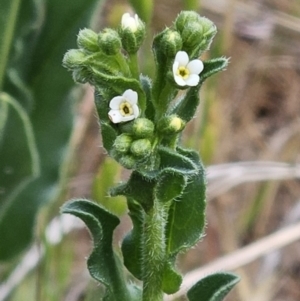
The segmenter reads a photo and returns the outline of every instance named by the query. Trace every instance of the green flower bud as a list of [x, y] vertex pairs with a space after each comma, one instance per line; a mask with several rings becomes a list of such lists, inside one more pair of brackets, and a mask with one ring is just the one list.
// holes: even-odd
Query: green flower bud
[[136, 119], [135, 119], [133, 124], [132, 127], [132, 132], [136, 137], [143, 138], [152, 137], [153, 135], [154, 129], [154, 125], [152, 121], [146, 118], [138, 118]]
[[193, 22], [199, 22], [200, 16], [196, 12], [192, 11], [182, 11], [177, 17], [174, 24], [175, 24], [175, 28], [180, 32], [182, 32], [188, 24], [188, 23]]
[[175, 27], [181, 35], [183, 44], [182, 48], [191, 54], [196, 57], [209, 48], [213, 38], [217, 31], [216, 27], [214, 23], [208, 19], [204, 17], [200, 17], [196, 12], [189, 11], [185, 11], [180, 13], [175, 21]]
[[135, 54], [138, 50], [143, 42], [145, 37], [145, 24], [139, 19], [137, 15], [133, 17], [131, 17], [129, 13], [125, 13], [122, 18], [121, 26], [120, 27], [119, 32], [124, 50], [126, 50], [127, 53], [131, 54]]
[[150, 140], [146, 139], [137, 139], [139, 140], [135, 140], [131, 145], [131, 147], [130, 149], [132, 154], [138, 157], [144, 157], [149, 155], [151, 151], [151, 144]]
[[176, 31], [168, 28], [168, 29], [165, 30], [161, 41], [161, 48], [163, 52], [167, 57], [171, 57], [174, 58], [176, 54], [182, 47], [182, 39], [180, 34]]
[[191, 51], [197, 47], [203, 40], [203, 29], [202, 25], [198, 22], [189, 22], [183, 30], [182, 32], [183, 48], [184, 49], [188, 51]]
[[100, 48], [105, 54], [109, 55], [113, 55], [117, 54], [120, 50], [122, 45], [121, 40], [119, 34], [115, 30], [108, 28], [107, 28], [98, 34], [98, 44]]
[[208, 19], [204, 17], [201, 18], [201, 22], [203, 29], [203, 38], [204, 40], [200, 48], [203, 51], [208, 50], [213, 39], [217, 32], [217, 29], [214, 23]]
[[70, 49], [72, 50], [67, 51], [63, 59], [63, 66], [69, 69], [74, 69], [83, 65], [86, 59], [86, 55], [83, 50], [77, 49]]
[[95, 52], [99, 51], [98, 40], [98, 36], [93, 30], [87, 29], [82, 29], [84, 30], [80, 30], [77, 39], [77, 44], [79, 48], [86, 50], [90, 52]]
[[114, 149], [115, 149], [117, 153], [121, 153], [125, 154], [125, 153], [129, 152], [133, 140], [132, 137], [130, 135], [126, 134], [122, 133], [124, 134], [119, 135], [115, 140], [114, 145]]
[[133, 169], [135, 167], [136, 163], [136, 158], [135, 160], [134, 156], [126, 154], [127, 155], [122, 156], [119, 160], [119, 163], [124, 167], [128, 169]]
[[179, 133], [180, 132], [184, 129], [185, 125], [185, 122], [180, 118], [176, 115], [171, 115], [161, 118], [158, 122], [158, 123], [157, 127], [158, 131], [164, 134], [170, 135]]

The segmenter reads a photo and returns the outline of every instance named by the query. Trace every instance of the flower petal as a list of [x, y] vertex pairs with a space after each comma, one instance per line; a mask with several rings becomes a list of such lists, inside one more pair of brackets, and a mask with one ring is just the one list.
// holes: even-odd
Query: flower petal
[[113, 98], [112, 98], [109, 105], [111, 109], [116, 110], [118, 110], [121, 102], [124, 101], [124, 97], [122, 96], [117, 96]]
[[174, 75], [175, 82], [180, 86], [186, 86], [187, 85], [185, 80], [180, 76]]
[[172, 70], [173, 72], [174, 78], [177, 74], [177, 72], [179, 67], [179, 63], [176, 61], [174, 61]]
[[133, 89], [130, 89], [126, 90], [123, 94], [123, 98], [124, 98], [129, 102], [132, 104], [137, 104], [138, 96], [137, 92], [132, 90]]
[[202, 71], [204, 67], [203, 62], [201, 60], [197, 59], [190, 61], [187, 66], [187, 67], [189, 70], [191, 74], [200, 74]]
[[175, 57], [175, 62], [178, 62], [179, 64], [179, 66], [186, 66], [188, 64], [189, 60], [188, 54], [184, 51], [178, 51]]
[[185, 80], [186, 84], [186, 85], [191, 86], [196, 86], [199, 82], [200, 79], [198, 75], [194, 74], [192, 74]]
[[139, 115], [139, 107], [136, 105], [134, 105], [132, 106], [133, 110], [133, 114], [134, 118], [137, 118]]

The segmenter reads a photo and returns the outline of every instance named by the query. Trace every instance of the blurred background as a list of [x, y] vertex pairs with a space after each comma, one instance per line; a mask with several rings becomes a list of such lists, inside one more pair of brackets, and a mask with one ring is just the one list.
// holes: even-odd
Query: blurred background
[[117, 27], [124, 12], [137, 12], [148, 24], [147, 38], [140, 54], [141, 71], [151, 77], [153, 63], [150, 48], [153, 35], [170, 26], [181, 9], [192, 9], [216, 23], [218, 31], [210, 50], [202, 56], [202, 60], [222, 56], [230, 57], [229, 69], [207, 80], [201, 90], [201, 104], [196, 117], [188, 126], [182, 137], [182, 144], [199, 152], [207, 169], [208, 196], [206, 236], [193, 250], [181, 255], [177, 265], [184, 274], [196, 269], [201, 276], [212, 270], [228, 270], [241, 275], [242, 280], [225, 300], [258, 301], [300, 301], [300, 201], [300, 2], [296, 0], [188, 0], [130, 1], [124, 0], [82, 1], [35, 0], [13, 1], [0, 0], [0, 25], [4, 28], [0, 42], [0, 179], [0, 300], [73, 301], [96, 301], [102, 289], [90, 277], [86, 268], [86, 260], [92, 245], [88, 232], [77, 219], [59, 220], [59, 207], [68, 199], [78, 197], [94, 199], [122, 218], [122, 224], [117, 230], [115, 244], [130, 228], [130, 221], [126, 214], [126, 202], [122, 197], [107, 198], [107, 189], [129, 175], [106, 155], [101, 143], [91, 87], [74, 85], [70, 73], [61, 67], [61, 60], [66, 50], [76, 47], [76, 36], [79, 30], [87, 26], [99, 32], [104, 27]]

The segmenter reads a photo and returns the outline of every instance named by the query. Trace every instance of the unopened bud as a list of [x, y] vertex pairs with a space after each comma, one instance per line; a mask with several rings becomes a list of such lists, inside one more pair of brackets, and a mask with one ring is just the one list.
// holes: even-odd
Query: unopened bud
[[86, 55], [83, 50], [77, 49], [72, 49], [68, 51], [67, 51], [63, 59], [63, 66], [71, 70], [81, 66], [84, 64], [86, 57]]
[[161, 43], [161, 47], [164, 54], [168, 57], [175, 57], [176, 53], [181, 50], [182, 46], [182, 40], [181, 36], [177, 31], [170, 29], [166, 29], [162, 37]]
[[174, 23], [175, 24], [175, 28], [180, 32], [182, 32], [188, 24], [188, 23], [193, 22], [198, 22], [200, 17], [196, 12], [192, 11], [182, 11], [177, 17]]
[[115, 149], [117, 153], [126, 153], [130, 150], [130, 146], [131, 146], [133, 140], [131, 136], [123, 133], [124, 134], [119, 135], [115, 140], [114, 145], [114, 149]]
[[182, 34], [183, 45], [183, 49], [189, 52], [196, 48], [203, 40], [203, 29], [202, 25], [198, 22], [193, 21], [188, 23], [187, 23], [186, 27], [183, 29]]
[[136, 159], [132, 155], [126, 154], [127, 155], [123, 155], [119, 160], [119, 163], [124, 167], [128, 169], [132, 169], [134, 168], [136, 163]]
[[121, 25], [119, 31], [123, 47], [129, 54], [135, 54], [138, 50], [143, 42], [145, 37], [145, 25], [136, 14], [134, 17], [131, 17], [129, 13], [125, 13], [122, 17]]
[[77, 39], [77, 43], [78, 47], [88, 51], [91, 52], [95, 52], [99, 51], [98, 40], [98, 35], [93, 30], [89, 29], [82, 29], [84, 30], [80, 30]]
[[138, 157], [144, 157], [149, 155], [151, 151], [151, 142], [147, 139], [137, 139], [139, 140], [135, 140], [131, 145], [131, 149], [130, 149], [132, 154]]
[[134, 122], [132, 126], [132, 130], [133, 134], [137, 137], [142, 138], [152, 137], [154, 130], [154, 125], [152, 121], [146, 118], [138, 118], [134, 120]]
[[105, 54], [110, 55], [114, 55], [118, 53], [120, 51], [121, 47], [121, 40], [119, 34], [114, 30], [109, 28], [105, 28], [98, 36], [98, 43], [100, 48]]
[[185, 125], [185, 122], [180, 118], [176, 115], [168, 115], [170, 116], [163, 117], [163, 118], [159, 120], [157, 127], [158, 131], [164, 134], [176, 134], [180, 132], [184, 129]]

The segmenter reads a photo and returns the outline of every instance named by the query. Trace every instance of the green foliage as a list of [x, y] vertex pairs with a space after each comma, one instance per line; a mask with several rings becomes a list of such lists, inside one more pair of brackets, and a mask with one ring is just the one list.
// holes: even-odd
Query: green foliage
[[119, 261], [114, 252], [112, 246], [112, 235], [114, 230], [119, 223], [119, 219], [95, 203], [85, 200], [78, 199], [65, 204], [62, 208], [62, 213], [67, 213], [75, 215], [85, 222], [89, 229], [93, 238], [94, 244], [93, 250], [87, 262], [89, 271], [92, 277], [106, 286], [107, 290], [107, 295], [105, 300], [130, 300], [126, 285], [122, 276], [122, 272]]
[[72, 80], [65, 76], [65, 71], [61, 66], [61, 58], [65, 50], [74, 46], [74, 37], [80, 27], [85, 27], [89, 20], [95, 4], [95, 0], [79, 0], [62, 2], [58, 0], [41, 1], [27, 0], [22, 1], [16, 0], [11, 1], [1, 0], [0, 24], [1, 29], [0, 40], [0, 85], [2, 89], [0, 104], [1, 113], [0, 130], [0, 206], [1, 210], [0, 219], [0, 232], [1, 240], [6, 242], [0, 247], [0, 260], [6, 260], [16, 255], [24, 249], [31, 242], [35, 221], [35, 217], [40, 206], [50, 201], [58, 193], [60, 170], [68, 145], [68, 141], [71, 133], [73, 120], [71, 105], [68, 95], [73, 85]]
[[206, 301], [222, 301], [228, 293], [239, 281], [239, 277], [233, 274], [224, 272], [222, 273], [217, 273], [207, 276], [199, 281], [187, 292], [188, 300], [193, 301], [197, 301], [201, 300]]

